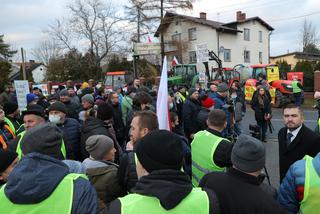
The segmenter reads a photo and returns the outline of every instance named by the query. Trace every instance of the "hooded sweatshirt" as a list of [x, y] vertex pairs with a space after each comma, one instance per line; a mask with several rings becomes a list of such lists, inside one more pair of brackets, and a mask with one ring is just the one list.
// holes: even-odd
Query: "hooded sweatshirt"
[[[48, 198], [62, 180], [69, 172], [69, 168], [61, 161], [51, 157], [37, 153], [30, 153], [22, 158], [18, 165], [14, 169], [9, 176], [7, 184], [5, 188], [5, 194], [12, 203], [19, 204], [34, 204], [39, 203]], [[83, 178], [79, 178], [74, 181], [74, 188], [71, 213], [98, 213], [98, 209], [96, 192], [90, 184], [89, 181]]]

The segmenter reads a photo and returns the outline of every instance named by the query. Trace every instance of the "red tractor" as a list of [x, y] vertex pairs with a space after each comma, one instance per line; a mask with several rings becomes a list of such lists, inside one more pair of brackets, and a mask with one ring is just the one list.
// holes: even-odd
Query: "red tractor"
[[241, 80], [245, 81], [245, 97], [247, 101], [251, 101], [253, 94], [256, 89], [256, 84], [258, 81], [258, 77], [262, 74], [266, 79], [270, 94], [272, 99], [272, 103], [273, 103], [275, 107], [280, 107], [285, 104], [293, 101], [292, 90], [292, 80], [280, 80], [279, 70], [278, 66], [273, 64], [259, 64], [257, 65], [253, 65], [248, 69], [244, 69], [246, 70], [242, 72], [250, 72], [242, 75], [246, 76], [243, 78], [240, 71]]

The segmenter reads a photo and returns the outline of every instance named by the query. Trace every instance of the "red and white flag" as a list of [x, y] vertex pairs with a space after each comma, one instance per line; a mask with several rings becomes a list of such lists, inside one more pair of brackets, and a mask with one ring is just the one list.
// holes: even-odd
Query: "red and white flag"
[[179, 63], [175, 56], [174, 57], [172, 61], [172, 66], [175, 66], [179, 64]]
[[166, 55], [164, 58], [163, 65], [158, 93], [157, 98], [157, 109], [156, 109], [159, 126], [159, 129], [164, 129], [170, 131], [170, 116], [169, 112], [168, 93], [168, 89], [167, 64], [167, 60]]

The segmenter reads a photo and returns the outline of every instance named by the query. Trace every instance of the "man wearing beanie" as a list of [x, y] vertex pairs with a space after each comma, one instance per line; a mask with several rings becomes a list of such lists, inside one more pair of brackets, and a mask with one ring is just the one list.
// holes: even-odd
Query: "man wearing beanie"
[[112, 201], [118, 197], [126, 195], [119, 183], [117, 175], [118, 167], [114, 162], [115, 154], [116, 149], [114, 148], [114, 144], [111, 138], [104, 135], [93, 135], [87, 139], [86, 144], [86, 149], [89, 153], [89, 158], [85, 159], [83, 163], [86, 169], [86, 173], [91, 183], [95, 188], [97, 192], [100, 202], [99, 206], [100, 210], [105, 207], [104, 205]]
[[81, 160], [85, 160], [84, 159], [89, 157], [89, 154], [85, 147], [86, 147], [86, 142], [89, 137], [95, 135], [104, 135], [110, 137], [113, 141], [115, 145], [116, 151], [115, 163], [119, 163], [119, 158], [121, 153], [122, 155], [122, 150], [118, 143], [116, 139], [115, 132], [112, 125], [112, 117], [113, 111], [112, 107], [108, 104], [107, 103], [103, 103], [98, 106], [97, 112], [96, 110], [95, 115], [96, 116], [91, 116], [87, 118], [81, 129], [81, 139], [80, 143], [81, 155]]
[[32, 93], [30, 93], [26, 95], [27, 105], [27, 106], [35, 104], [37, 104], [39, 100], [39, 97], [36, 95]]
[[0, 187], [8, 181], [8, 177], [18, 161], [17, 154], [13, 151], [0, 149]]
[[60, 94], [60, 101], [66, 106], [67, 110], [67, 117], [76, 119], [77, 120], [79, 119], [79, 115], [78, 115], [80, 110], [80, 106], [79, 106], [73, 102], [71, 102], [71, 99], [69, 93], [67, 89], [63, 89], [62, 91], [61, 89], [59, 96]]
[[200, 130], [205, 130], [207, 127], [207, 121], [209, 112], [213, 109], [214, 109], [214, 103], [215, 103], [213, 99], [212, 99], [206, 95], [201, 98], [201, 108], [197, 116], [198, 123], [200, 127]]
[[80, 139], [81, 135], [80, 130], [80, 124], [76, 119], [67, 117], [67, 110], [64, 104], [63, 103], [58, 101], [58, 102], [53, 103], [48, 109], [49, 117], [49, 121], [56, 124], [62, 131], [63, 133], [65, 143], [67, 148], [66, 147], [67, 153], [67, 158], [70, 159], [80, 160], [81, 159], [80, 148]]
[[191, 142], [194, 136], [194, 134], [200, 130], [199, 127], [197, 117], [200, 110], [200, 104], [198, 99], [199, 97], [199, 92], [194, 88], [190, 88], [188, 92], [190, 94], [189, 95], [184, 104], [183, 108], [183, 112], [182, 116], [184, 125], [184, 129], [186, 137], [190, 140], [188, 141]]
[[211, 189], [217, 194], [221, 210], [221, 213], [230, 214], [246, 213], [247, 214], [261, 213], [270, 214], [286, 213], [272, 196], [263, 190], [260, 185], [263, 182], [264, 176], [261, 172], [265, 165], [265, 149], [262, 142], [248, 135], [240, 135], [232, 150], [231, 159], [233, 167], [228, 169], [226, 173], [216, 172], [212, 172], [204, 176], [199, 186]]
[[22, 140], [26, 132], [37, 126], [45, 123], [45, 112], [43, 107], [39, 105], [35, 104], [31, 105], [29, 105], [25, 111], [22, 111], [23, 126], [21, 126], [17, 132], [17, 134], [16, 138], [10, 141], [8, 145], [8, 148], [13, 151], [16, 151], [18, 143]]
[[133, 191], [133, 193], [112, 202], [107, 208], [105, 213], [138, 213], [142, 214], [147, 213], [182, 213], [186, 214], [195, 212], [199, 214], [210, 213], [220, 213], [217, 199], [215, 195], [212, 191], [199, 188], [193, 188], [190, 179], [186, 173], [181, 170], [183, 159], [183, 150], [180, 137], [166, 130], [151, 131], [139, 141], [136, 148], [137, 164], [136, 168], [139, 180]]
[[63, 146], [62, 133], [56, 125], [52, 123], [47, 123], [38, 126], [27, 132], [21, 144], [21, 150], [24, 155], [20, 162], [15, 167], [11, 173], [6, 185], [1, 188], [0, 193], [0, 208], [3, 213], [26, 213], [29, 211], [36, 213], [45, 213], [49, 212], [58, 213], [98, 213], [97, 199], [95, 191], [86, 177], [82, 174], [70, 174], [68, 166], [61, 161], [64, 157], [62, 152]]
[[180, 121], [184, 120], [183, 119], [182, 117], [183, 111], [183, 106], [185, 102], [188, 95], [188, 92], [186, 90], [186, 86], [182, 85], [181, 85], [178, 87], [178, 91], [174, 94], [175, 98], [175, 102], [177, 107], [177, 112], [179, 120]]
[[89, 94], [84, 94], [86, 95], [82, 96], [81, 101], [81, 105], [82, 109], [79, 114], [79, 120], [82, 122], [86, 121], [85, 120], [86, 111], [87, 111], [93, 108], [94, 107], [94, 103], [95, 103], [93, 95]]
[[222, 132], [226, 126], [226, 115], [223, 110], [218, 109], [214, 109], [209, 112], [207, 122], [208, 128], [205, 130], [197, 132], [191, 144], [192, 164], [192, 182], [194, 186], [198, 186], [199, 182], [204, 175], [208, 172], [214, 171], [219, 172], [225, 171], [226, 167], [232, 166], [231, 159], [231, 152], [234, 145], [230, 141], [222, 136]]
[[4, 117], [5, 122], [11, 129], [16, 136], [17, 134], [17, 130], [20, 128], [21, 124], [18, 106], [16, 103], [12, 102], [6, 102], [3, 107], [3, 110], [5, 114], [5, 119]]

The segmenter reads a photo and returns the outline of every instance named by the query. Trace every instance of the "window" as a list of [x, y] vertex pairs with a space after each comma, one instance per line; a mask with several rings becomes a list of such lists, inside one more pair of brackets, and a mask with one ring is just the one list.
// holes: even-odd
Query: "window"
[[189, 63], [191, 64], [192, 63], [196, 63], [197, 61], [196, 55], [196, 51], [190, 51], [189, 54]]
[[262, 63], [262, 52], [259, 52], [259, 63], [263, 64]]
[[250, 41], [250, 29], [244, 28], [244, 40], [246, 41]]
[[172, 35], [172, 41], [180, 42], [181, 40], [181, 34], [179, 33]]
[[262, 31], [259, 31], [259, 42], [262, 43]]
[[245, 50], [244, 53], [244, 62], [246, 63], [250, 63], [250, 51]]
[[231, 62], [231, 49], [224, 49], [224, 61], [227, 62]]
[[189, 41], [197, 40], [196, 39], [196, 28], [190, 28], [192, 29], [188, 29]]

